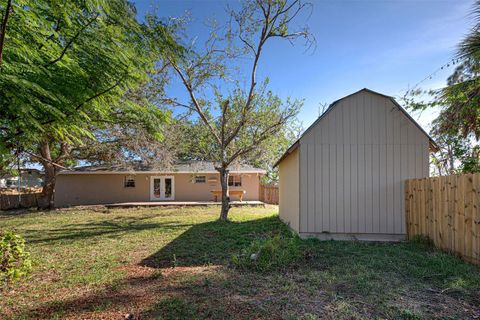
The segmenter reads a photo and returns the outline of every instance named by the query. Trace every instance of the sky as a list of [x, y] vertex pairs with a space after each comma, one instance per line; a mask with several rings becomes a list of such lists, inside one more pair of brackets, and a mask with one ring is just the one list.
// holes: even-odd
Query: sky
[[[327, 104], [365, 87], [395, 97], [403, 96], [406, 90], [417, 85], [424, 89], [442, 87], [447, 77], [453, 70], [452, 66], [436, 72], [442, 66], [447, 64], [454, 57], [457, 44], [468, 32], [473, 25], [473, 18], [470, 13], [474, 0], [363, 0], [312, 0], [313, 8], [308, 20], [301, 19], [301, 24], [307, 23], [317, 42], [315, 50], [306, 51], [300, 43], [294, 46], [287, 42], [278, 40], [268, 43], [261, 59], [258, 74], [260, 80], [268, 76], [270, 89], [281, 97], [304, 98], [305, 102], [298, 117], [306, 129], [319, 115], [319, 104]], [[136, 0], [139, 17], [153, 10], [161, 17], [176, 17], [188, 15], [190, 19], [186, 32], [191, 38], [204, 39], [209, 30], [205, 22], [213, 18], [220, 22], [227, 21], [226, 6], [237, 7], [239, 1], [196, 0], [192, 1], [156, 0]], [[428, 132], [430, 120], [436, 116], [434, 111], [411, 114]], [[175, 78], [169, 91], [180, 96], [183, 89]]]

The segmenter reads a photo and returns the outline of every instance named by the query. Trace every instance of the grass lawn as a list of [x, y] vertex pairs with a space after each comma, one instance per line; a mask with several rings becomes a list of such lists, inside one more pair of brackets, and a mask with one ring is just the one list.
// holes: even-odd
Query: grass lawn
[[302, 258], [283, 270], [265, 273], [238, 270], [229, 265], [231, 255], [238, 253], [256, 238], [277, 234], [291, 235], [276, 215], [277, 208], [273, 206], [265, 208], [234, 208], [231, 212], [232, 222], [224, 223], [216, 221], [219, 208], [154, 208], [132, 209], [75, 209], [37, 213], [29, 212], [18, 214], [0, 213], [0, 228], [13, 229], [25, 236], [34, 262], [33, 271], [30, 276], [0, 291], [0, 319], [123, 319], [129, 312], [137, 319], [304, 319], [359, 319], [363, 318], [412, 319], [434, 318], [451, 319], [480, 318], [480, 268], [466, 264], [454, 256], [442, 253], [421, 242], [387, 243], [321, 242], [313, 240], [301, 241]]

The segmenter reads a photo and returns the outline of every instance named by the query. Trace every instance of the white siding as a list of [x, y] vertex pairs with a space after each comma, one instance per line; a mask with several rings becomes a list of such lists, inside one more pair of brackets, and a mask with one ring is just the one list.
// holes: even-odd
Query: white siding
[[307, 131], [300, 141], [300, 233], [309, 234], [329, 233], [334, 234], [372, 234], [401, 235], [405, 233], [403, 182], [407, 178], [428, 177], [428, 163], [429, 139], [389, 98], [365, 91], [361, 91], [341, 100], [315, 125]]

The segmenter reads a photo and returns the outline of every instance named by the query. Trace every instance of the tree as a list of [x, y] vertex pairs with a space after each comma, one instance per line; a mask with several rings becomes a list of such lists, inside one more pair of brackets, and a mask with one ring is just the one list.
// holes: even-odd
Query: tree
[[[454, 72], [447, 80], [447, 86], [436, 90], [423, 90], [418, 88], [408, 91], [404, 98], [406, 103], [412, 110], [424, 110], [428, 108], [440, 108], [439, 116], [433, 121], [432, 135], [436, 138], [441, 147], [439, 153], [434, 156], [434, 161], [440, 172], [452, 174], [458, 172], [480, 172], [479, 144], [480, 132], [480, 1], [475, 1], [473, 13], [477, 23], [468, 35], [460, 42], [456, 57], [446, 66], [456, 65]], [[426, 94], [427, 100], [419, 99]]]
[[[218, 159], [218, 149], [210, 132], [201, 119], [196, 118], [192, 119], [182, 117], [171, 124], [170, 123], [168, 132], [169, 138], [165, 140], [175, 141], [175, 145], [169, 148], [174, 155], [173, 158], [183, 161], [196, 160], [210, 161], [213, 159]], [[265, 169], [266, 173], [262, 178], [262, 183], [278, 183], [278, 168], [272, 167], [290, 145], [294, 143], [298, 138], [303, 129], [301, 123], [293, 116], [283, 127], [269, 137], [265, 142], [258, 145], [255, 149], [243, 156], [240, 160], [259, 168]]]
[[[216, 169], [219, 173], [222, 192], [221, 220], [227, 220], [229, 208], [228, 184], [229, 166], [254, 153], [262, 145], [267, 145], [269, 140], [277, 135], [297, 113], [301, 105], [301, 101], [282, 100], [266, 88], [269, 81], [263, 81], [259, 87], [257, 80], [257, 71], [263, 51], [267, 43], [273, 39], [285, 39], [293, 43], [297, 38], [304, 38], [310, 46], [313, 40], [307, 28], [291, 31], [291, 25], [310, 5], [297, 0], [288, 2], [281, 0], [246, 0], [239, 11], [229, 10], [231, 21], [224, 35], [218, 35], [216, 25], [203, 51], [190, 45], [182, 58], [170, 57], [169, 62], [188, 94], [189, 102], [184, 103], [175, 98], [170, 101], [173, 106], [183, 107], [195, 114], [208, 131], [214, 152], [212, 159], [218, 162]], [[250, 58], [251, 63], [247, 78], [248, 86], [246, 90], [242, 90], [239, 64], [244, 62], [245, 57]]]
[[43, 165], [45, 172], [45, 182], [40, 203], [41, 208], [51, 207], [56, 172], [71, 156], [72, 146], [80, 144], [86, 138], [94, 139], [94, 131], [109, 122], [116, 121], [121, 117], [140, 120], [149, 119], [158, 124], [165, 120], [164, 113], [149, 106], [148, 101], [134, 101], [127, 93], [134, 91], [139, 84], [148, 81], [148, 75], [166, 47], [176, 45], [166, 26], [154, 17], [147, 17], [145, 25], [136, 20], [136, 8], [127, 0], [41, 1], [19, 0], [0, 5], [0, 10], [3, 14], [0, 39], [2, 58], [0, 73], [0, 151], [4, 160], [8, 161], [12, 154], [19, 156], [25, 153]]

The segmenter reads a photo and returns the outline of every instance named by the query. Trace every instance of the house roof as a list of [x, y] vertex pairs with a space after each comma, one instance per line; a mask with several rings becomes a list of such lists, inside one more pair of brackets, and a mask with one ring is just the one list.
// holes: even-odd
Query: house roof
[[[215, 168], [216, 166], [216, 162], [210, 161], [186, 161], [184, 162], [179, 162], [169, 166], [162, 166], [146, 164], [141, 162], [137, 162], [127, 165], [117, 164], [119, 165], [101, 166], [86, 166], [78, 167], [67, 170], [60, 171], [59, 174], [109, 174], [116, 173], [120, 174], [129, 173], [218, 173]], [[245, 164], [236, 164], [229, 167], [231, 173], [256, 173], [265, 174], [267, 171]]]
[[[20, 171], [22, 175], [26, 175], [25, 174], [29, 175], [32, 174], [41, 175], [45, 174], [41, 170], [34, 168], [21, 168]], [[19, 176], [17, 175], [15, 175], [7, 173], [7, 174], [0, 175], [0, 179], [4, 179], [15, 178]]]
[[275, 167], [285, 158], [296, 149], [298, 148], [301, 138], [321, 121], [339, 102], [354, 95], [362, 92], [366, 92], [374, 94], [379, 96], [384, 97], [392, 101], [395, 106], [397, 106], [402, 113], [429, 139], [430, 147], [431, 150], [436, 151], [440, 148], [438, 146], [436, 143], [424, 129], [418, 124], [400, 104], [396, 101], [394, 97], [390, 96], [371, 90], [367, 88], [364, 88], [360, 90], [337, 100], [330, 104], [326, 111], [311, 124], [303, 133], [287, 150], [274, 165]]

